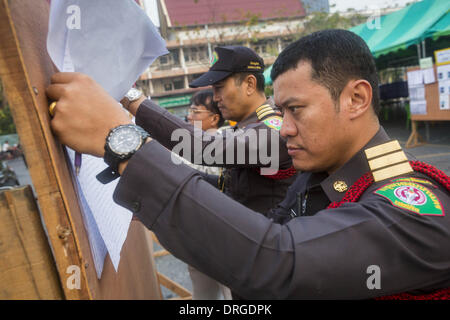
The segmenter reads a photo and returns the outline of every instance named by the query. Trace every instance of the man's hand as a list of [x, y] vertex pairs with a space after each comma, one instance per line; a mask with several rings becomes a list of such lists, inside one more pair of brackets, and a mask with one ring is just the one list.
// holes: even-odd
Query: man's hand
[[147, 97], [143, 96], [138, 99], [138, 100], [131, 102], [126, 98], [121, 99], [121, 103], [124, 107], [126, 109], [134, 116], [136, 116], [137, 111], [140, 105], [146, 98]]
[[57, 102], [54, 112], [54, 116], [51, 122], [51, 127], [54, 133], [59, 139], [61, 143], [81, 153], [89, 154], [103, 158], [105, 141], [108, 134], [111, 129], [119, 125], [132, 123], [126, 112], [120, 106], [101, 86], [88, 76], [80, 73], [70, 73], [57, 73], [52, 76], [51, 80], [51, 84], [46, 91], [48, 97], [52, 100]]

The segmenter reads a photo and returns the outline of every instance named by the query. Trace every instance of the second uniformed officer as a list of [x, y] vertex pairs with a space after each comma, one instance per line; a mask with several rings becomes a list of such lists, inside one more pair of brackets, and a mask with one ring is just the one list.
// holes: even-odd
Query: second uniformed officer
[[[251, 49], [241, 46], [216, 47], [210, 70], [191, 83], [190, 87], [203, 87], [212, 85], [214, 92], [214, 99], [218, 106], [224, 119], [238, 122], [233, 128], [220, 135], [203, 134], [200, 151], [214, 148], [215, 156], [223, 162], [205, 162], [205, 158], [194, 150], [196, 143], [196, 133], [193, 126], [187, 124], [149, 100], [139, 99], [132, 102], [125, 99], [121, 103], [136, 116], [136, 123], [150, 133], [152, 137], [171, 150], [180, 142], [171, 138], [176, 129], [184, 129], [189, 135], [190, 156], [186, 157], [186, 150], [183, 150], [183, 156], [193, 163], [204, 165], [211, 165], [224, 168], [220, 177], [201, 173], [210, 183], [217, 187], [227, 195], [253, 210], [265, 214], [283, 199], [289, 185], [294, 181], [296, 173], [286, 149], [286, 143], [278, 134], [282, 121], [281, 117], [273, 110], [271, 102], [266, 99], [264, 89], [264, 61]], [[272, 166], [278, 169], [276, 174], [264, 175], [261, 169], [265, 166], [260, 156], [263, 152], [271, 155]], [[204, 279], [202, 287], [212, 282], [197, 274], [196, 278]], [[194, 292], [197, 297], [200, 286], [193, 282]], [[233, 293], [234, 299], [239, 298]], [[276, 150], [271, 149], [274, 145]]]
[[[203, 132], [200, 151], [214, 149], [215, 157], [223, 162], [206, 162], [204, 157], [194, 150], [196, 143], [196, 134], [193, 126], [186, 123], [151, 101], [143, 98], [130, 102], [125, 99], [121, 103], [136, 116], [136, 123], [150, 133], [153, 138], [172, 151], [181, 142], [177, 139], [171, 138], [176, 129], [185, 129], [191, 140], [189, 144], [192, 148], [190, 156], [186, 157], [186, 149], [182, 155], [195, 164], [216, 166], [225, 168], [221, 176], [204, 176], [207, 180], [231, 197], [251, 209], [264, 214], [279, 203], [284, 197], [288, 187], [295, 179], [296, 172], [288, 155], [285, 140], [278, 134], [283, 120], [274, 110], [270, 101], [266, 99], [264, 89], [264, 61], [252, 49], [241, 46], [216, 47], [210, 70], [191, 83], [190, 87], [202, 87], [212, 85], [215, 99], [224, 119], [238, 122], [236, 126], [221, 135], [211, 135]], [[260, 156], [266, 152], [272, 156], [270, 161], [276, 161], [277, 172], [273, 174], [262, 174], [261, 169], [267, 165]], [[270, 150], [273, 145], [277, 150]], [[277, 141], [272, 141], [274, 136]]]

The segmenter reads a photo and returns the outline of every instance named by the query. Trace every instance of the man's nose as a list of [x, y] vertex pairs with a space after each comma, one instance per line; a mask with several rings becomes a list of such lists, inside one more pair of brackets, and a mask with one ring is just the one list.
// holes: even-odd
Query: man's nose
[[218, 102], [220, 100], [219, 97], [220, 99], [218, 92], [217, 94], [216, 90], [213, 90], [213, 100], [214, 102]]
[[286, 111], [285, 114], [283, 116], [283, 120], [282, 125], [280, 131], [280, 135], [285, 138], [294, 136], [297, 134], [297, 130], [294, 122], [291, 116], [290, 117]]

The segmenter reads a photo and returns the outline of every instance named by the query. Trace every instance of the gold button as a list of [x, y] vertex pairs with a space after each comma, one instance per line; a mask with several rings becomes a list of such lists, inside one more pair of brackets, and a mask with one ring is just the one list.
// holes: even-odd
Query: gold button
[[347, 191], [348, 187], [347, 184], [343, 181], [335, 181], [333, 185], [334, 189], [339, 192], [343, 192]]

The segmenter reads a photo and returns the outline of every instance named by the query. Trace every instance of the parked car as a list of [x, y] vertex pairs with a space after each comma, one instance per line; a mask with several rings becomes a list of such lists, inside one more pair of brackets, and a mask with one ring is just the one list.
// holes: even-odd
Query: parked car
[[2, 189], [10, 187], [19, 186], [20, 184], [17, 178], [17, 176], [13, 169], [7, 165], [4, 161], [0, 161], [0, 189]]

